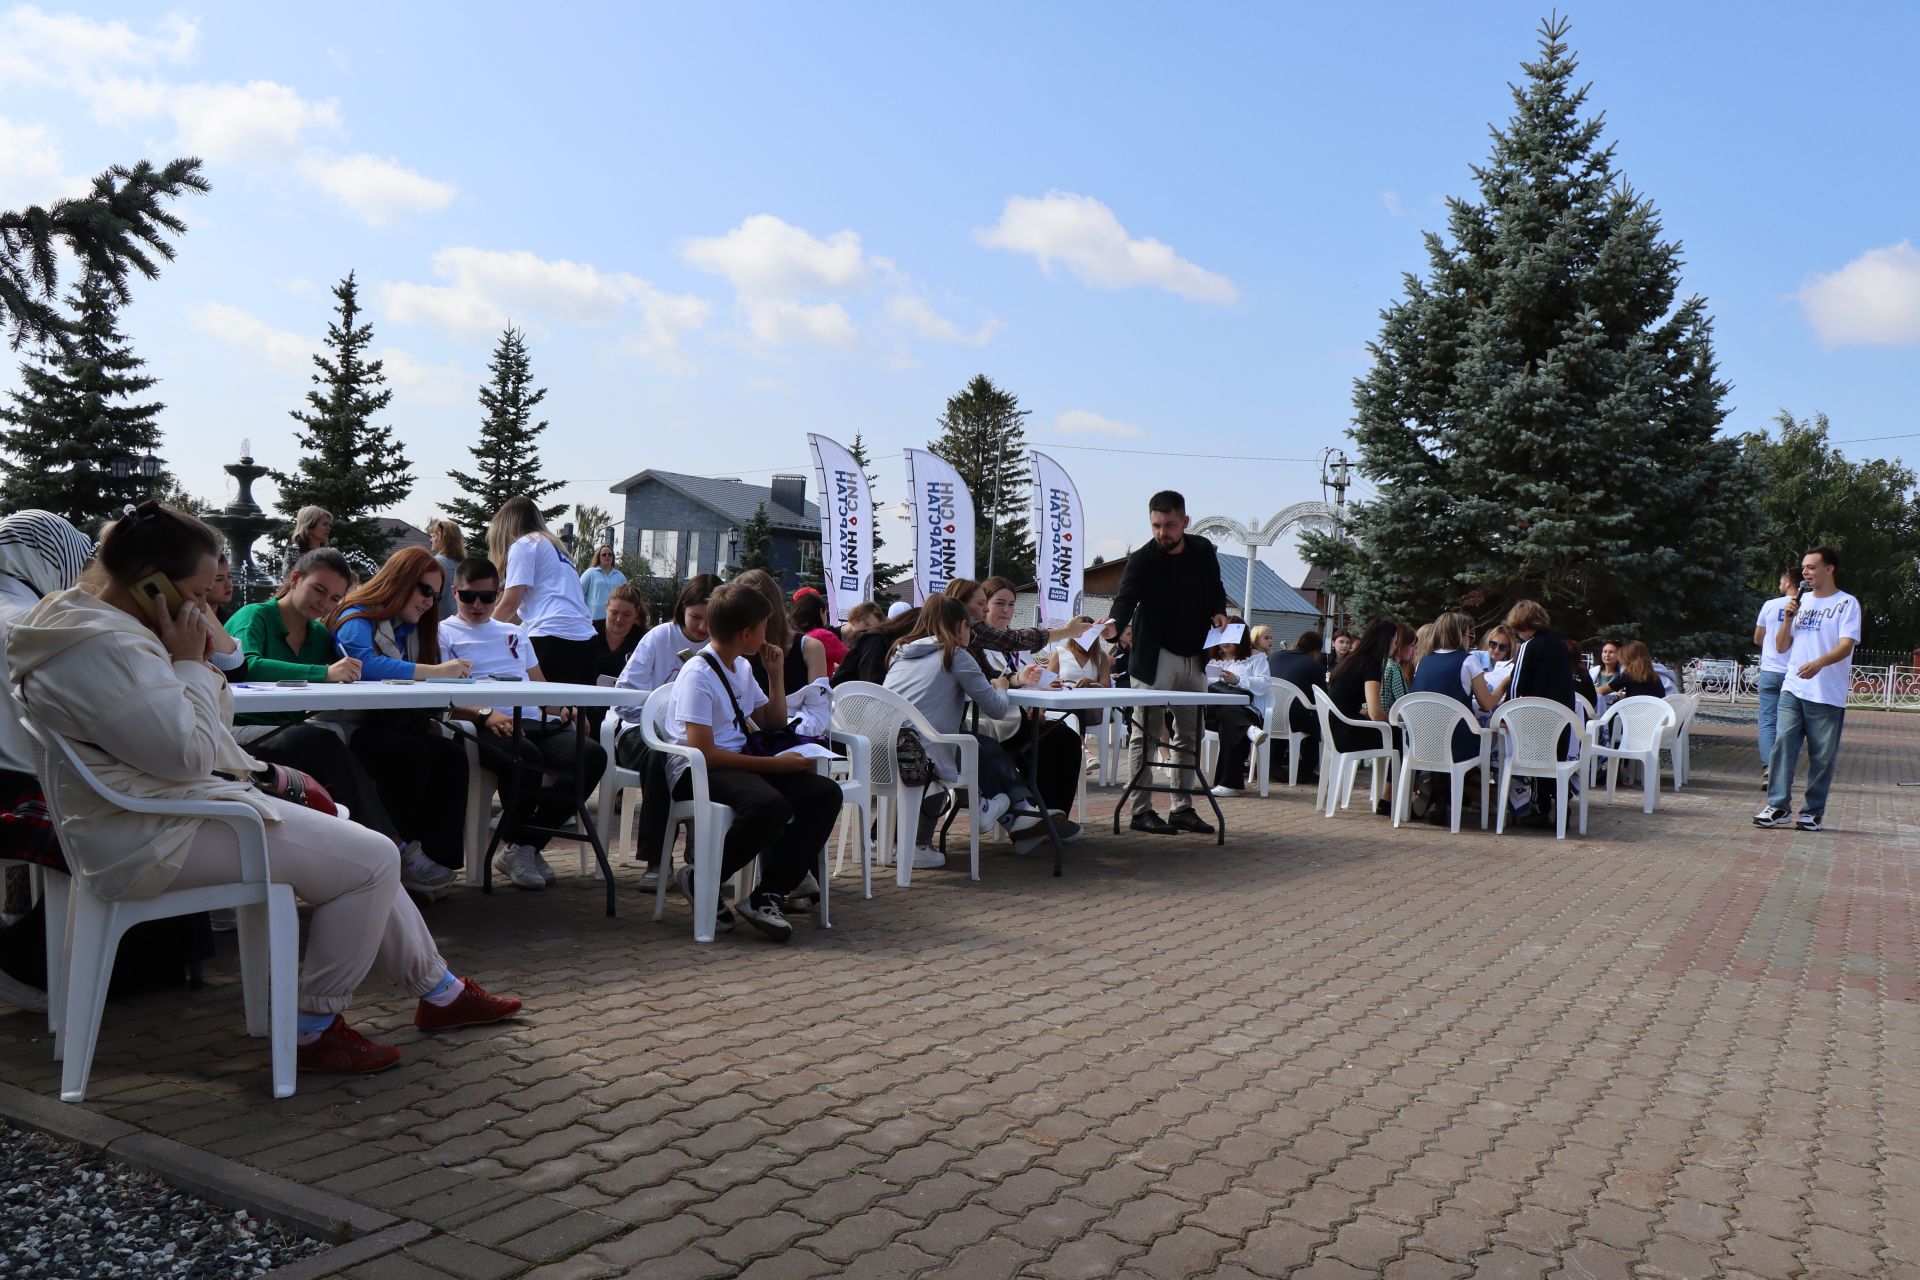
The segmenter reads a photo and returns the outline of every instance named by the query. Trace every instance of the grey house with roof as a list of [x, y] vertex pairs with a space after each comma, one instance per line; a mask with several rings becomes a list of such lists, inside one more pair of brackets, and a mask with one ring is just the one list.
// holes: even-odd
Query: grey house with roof
[[806, 499], [806, 478], [801, 475], [776, 475], [769, 486], [750, 485], [737, 479], [703, 477], [648, 469], [610, 486], [612, 492], [623, 496], [623, 550], [646, 563], [655, 578], [683, 580], [702, 572], [725, 574], [727, 566], [738, 563], [744, 529], [757, 510], [764, 505], [769, 523], [771, 572], [790, 591], [799, 585], [802, 575], [817, 572], [820, 558], [819, 507]]

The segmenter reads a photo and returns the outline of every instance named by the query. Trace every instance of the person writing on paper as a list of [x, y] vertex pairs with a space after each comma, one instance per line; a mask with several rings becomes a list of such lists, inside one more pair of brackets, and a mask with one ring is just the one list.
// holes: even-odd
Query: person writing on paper
[[1110, 660], [1104, 644], [1095, 636], [1088, 647], [1082, 645], [1083, 633], [1079, 636], [1069, 636], [1055, 646], [1047, 664], [1064, 688], [1106, 688], [1110, 682]]
[[[1005, 577], [994, 577], [979, 585], [963, 579], [950, 583], [946, 595], [963, 603], [970, 618], [970, 652], [976, 663], [1000, 688], [1041, 688], [1043, 667], [1028, 658], [1051, 642], [1081, 635], [1093, 625], [1091, 619], [1077, 618], [1055, 628], [1014, 628], [1013, 619], [1018, 587]], [[1038, 776], [1040, 794], [1047, 807], [1064, 815], [1078, 794], [1084, 759], [1083, 736], [1078, 724], [1019, 714], [1017, 709], [998, 719], [983, 717], [979, 728], [1002, 743], [1017, 761], [1032, 749], [1032, 734], [1040, 734]], [[1067, 828], [1056, 822], [1057, 829], [1068, 830], [1077, 838], [1078, 827]]]
[[[452, 715], [473, 723], [481, 762], [498, 778], [502, 792], [501, 845], [494, 868], [522, 890], [541, 891], [558, 878], [542, 854], [551, 837], [543, 830], [566, 826], [574, 820], [576, 764], [584, 765], [585, 776], [598, 781], [605, 769], [606, 753], [591, 737], [582, 740], [572, 726], [570, 712], [551, 716], [540, 706], [520, 705], [521, 733], [514, 734], [515, 701], [500, 705], [453, 708]], [[546, 682], [530, 640], [519, 626], [498, 621], [491, 615], [499, 594], [499, 574], [492, 562], [481, 556], [462, 561], [456, 572], [457, 613], [440, 625], [441, 644], [448, 656], [468, 661], [476, 677]]]
[[[1134, 630], [1129, 672], [1133, 688], [1204, 692], [1206, 687], [1204, 643], [1210, 630], [1226, 626], [1227, 599], [1214, 546], [1206, 538], [1187, 533], [1189, 521], [1182, 495], [1168, 489], [1154, 494], [1148, 504], [1152, 538], [1129, 556], [1104, 637], [1111, 640], [1130, 622]], [[1153, 809], [1149, 791], [1137, 789], [1132, 793], [1132, 830], [1169, 835], [1181, 831], [1212, 834], [1215, 829], [1193, 809], [1194, 771], [1200, 741], [1197, 708], [1173, 709], [1178, 788], [1169, 817], [1163, 818]], [[1130, 778], [1145, 779], [1149, 726], [1159, 717], [1158, 709], [1144, 708], [1134, 716], [1129, 745]]]
[[[935, 597], [920, 611], [918, 625], [896, 643], [884, 686], [910, 701], [937, 733], [960, 733], [969, 700], [988, 718], [1004, 717], [1010, 708], [1005, 690], [987, 677], [966, 647], [972, 629], [964, 606], [952, 597]], [[1046, 839], [1043, 820], [1011, 754], [999, 740], [976, 732], [979, 795], [971, 798], [975, 808], [973, 821], [982, 832], [998, 822], [1013, 840], [1016, 853], [1029, 853]], [[933, 831], [947, 803], [945, 793], [931, 787], [922, 805], [912, 864], [915, 870], [944, 867], [945, 855], [932, 844]], [[957, 752], [950, 745], [926, 744], [941, 779], [957, 785]]]
[[[261, 766], [236, 743], [230, 730], [231, 697], [225, 681], [207, 662], [213, 638], [203, 605], [214, 578], [220, 535], [191, 515], [148, 500], [104, 531], [95, 564], [79, 586], [47, 597], [14, 624], [6, 638], [8, 667], [35, 721], [69, 739], [81, 761], [109, 787], [139, 799], [229, 802], [251, 808], [264, 823], [269, 875], [312, 905], [297, 999], [300, 1071], [364, 1074], [394, 1066], [400, 1050], [367, 1040], [343, 1020], [359, 985], [375, 969], [417, 998], [414, 1026], [429, 1031], [500, 1021], [520, 1011], [520, 1001], [498, 997], [452, 973], [412, 901], [400, 890], [398, 861], [389, 840], [357, 824], [265, 794], [247, 780]], [[62, 846], [76, 875], [103, 899], [138, 901], [166, 892], [232, 884], [243, 878], [243, 861], [236, 831], [223, 821], [131, 811], [76, 785], [63, 795]]]
[[1207, 708], [1208, 717], [1221, 742], [1214, 794], [1218, 796], [1239, 795], [1244, 787], [1252, 748], [1266, 739], [1265, 720], [1273, 704], [1268, 655], [1258, 647], [1260, 639], [1266, 639], [1270, 649], [1269, 628], [1261, 627], [1250, 633], [1243, 631], [1241, 641], [1216, 645], [1209, 666], [1214, 688], [1243, 694], [1247, 700], [1244, 704]]
[[[756, 857], [760, 858], [760, 883], [736, 909], [757, 929], [776, 942], [788, 942], [793, 930], [785, 915], [784, 896], [803, 884], [838, 819], [843, 800], [838, 782], [814, 771], [812, 761], [798, 755], [747, 755], [747, 722], [762, 730], [786, 724], [785, 652], [766, 642], [767, 626], [775, 611], [773, 603], [753, 586], [732, 582], [715, 591], [706, 609], [710, 640], [677, 677], [666, 728], [670, 741], [697, 750], [705, 761], [710, 800], [731, 808], [735, 817], [725, 839], [720, 872], [723, 882]], [[675, 800], [690, 800], [693, 793], [686, 759], [671, 756], [667, 771]], [[683, 866], [675, 883], [690, 905], [694, 902], [694, 867]], [[758, 655], [769, 680], [764, 693], [748, 664], [748, 654]], [[719, 917], [723, 927], [731, 927], [731, 914], [723, 905]]]
[[[640, 725], [648, 693], [675, 680], [687, 659], [708, 641], [707, 611], [710, 598], [721, 582], [714, 574], [698, 574], [689, 579], [681, 589], [670, 618], [646, 631], [616, 679], [616, 688], [633, 691], [635, 699], [614, 709], [618, 721], [614, 755], [620, 766], [641, 775], [642, 796], [636, 835], [637, 855], [648, 864], [647, 878], [656, 874], [662, 860], [670, 802], [665, 760], [646, 745]], [[643, 889], [653, 883], [643, 876]]]

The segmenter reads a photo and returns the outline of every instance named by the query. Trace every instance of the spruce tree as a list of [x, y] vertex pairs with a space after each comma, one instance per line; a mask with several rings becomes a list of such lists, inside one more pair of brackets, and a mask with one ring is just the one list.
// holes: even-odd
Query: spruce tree
[[947, 400], [938, 438], [929, 444], [929, 450], [953, 465], [967, 485], [975, 503], [976, 580], [999, 574], [1020, 583], [1031, 581], [1035, 571], [1035, 552], [1029, 528], [1030, 463], [1026, 455], [1023, 421], [1030, 411], [1019, 409], [1017, 397], [996, 387], [983, 373], [972, 378], [961, 392]]
[[772, 572], [770, 520], [763, 502], [744, 526], [738, 550], [738, 563], [730, 567], [727, 577], [731, 578], [747, 570], [757, 569]]
[[[879, 556], [885, 542], [880, 532], [879, 504], [876, 498], [872, 505], [871, 523], [874, 563], [874, 593], [876, 599], [895, 594], [895, 585], [911, 566], [900, 564], [883, 563]], [[871, 471], [871, 461], [861, 433], [857, 431], [849, 451], [866, 476], [870, 493], [878, 494], [877, 480]]]
[[[478, 441], [471, 449], [477, 474], [454, 471], [447, 473], [466, 495], [449, 503], [449, 513], [466, 527], [469, 546], [485, 547], [489, 521], [506, 501], [523, 493], [535, 502], [562, 487], [562, 482], [543, 480], [537, 440], [550, 424], [544, 420], [533, 422], [533, 410], [545, 399], [547, 389], [534, 387], [524, 332], [509, 325], [498, 340], [488, 367], [493, 379], [478, 391], [484, 414]], [[565, 511], [565, 503], [542, 509], [543, 518], [551, 520]]]
[[[173, 480], [163, 473], [145, 477], [141, 466], [160, 442], [157, 418], [165, 405], [137, 399], [157, 384], [157, 379], [141, 372], [145, 363], [134, 355], [116, 323], [120, 300], [107, 278], [88, 271], [68, 297], [74, 318], [62, 321], [65, 343], [48, 345], [19, 371], [22, 385], [0, 409], [0, 445], [12, 460], [0, 489], [0, 500], [9, 509], [39, 508], [59, 513], [83, 530], [94, 531], [129, 504], [168, 490]], [[126, 476], [115, 478], [112, 461], [121, 459]]]
[[53, 301], [58, 285], [58, 247], [63, 247], [81, 263], [83, 273], [97, 275], [122, 305], [129, 299], [128, 281], [131, 271], [152, 279], [159, 273], [156, 258], [171, 260], [175, 252], [169, 238], [185, 231], [185, 223], [165, 208], [165, 202], [188, 193], [204, 193], [210, 189], [197, 158], [182, 158], [158, 170], [144, 160], [132, 167], [114, 166], [97, 177], [88, 196], [57, 201], [53, 206], [0, 211], [0, 324], [5, 326], [16, 351], [26, 342], [67, 344], [67, 330]]
[[1378, 497], [1352, 507], [1345, 546], [1321, 534], [1304, 539], [1309, 559], [1333, 569], [1333, 587], [1359, 618], [1379, 613], [1418, 622], [1456, 604], [1489, 621], [1521, 597], [1542, 600], [1562, 635], [1583, 641], [1601, 633], [1641, 637], [1672, 657], [1732, 645], [1752, 612], [1746, 592], [1754, 516], [1751, 480], [1736, 443], [1715, 434], [1725, 415], [1705, 302], [1695, 296], [1678, 301], [1680, 247], [1665, 239], [1655, 206], [1616, 175], [1599, 117], [1581, 118], [1588, 89], [1575, 87], [1563, 18], [1541, 25], [1541, 55], [1512, 90], [1516, 114], [1494, 132], [1491, 159], [1473, 170], [1481, 198], [1449, 200], [1449, 239], [1427, 234], [1428, 277], [1405, 276], [1405, 296], [1384, 311], [1372, 369], [1356, 383], [1353, 437]]
[[292, 518], [303, 505], [323, 506], [334, 518], [330, 544], [365, 555], [377, 566], [385, 560], [388, 545], [373, 516], [405, 500], [412, 488], [411, 467], [390, 426], [376, 426], [373, 419], [385, 409], [392, 398], [380, 361], [367, 358], [373, 327], [361, 321], [354, 273], [333, 288], [339, 318], [329, 324], [325, 344], [332, 354], [316, 353], [306, 411], [290, 411], [290, 416], [301, 425], [299, 467], [292, 473], [273, 473], [279, 489], [278, 510]]

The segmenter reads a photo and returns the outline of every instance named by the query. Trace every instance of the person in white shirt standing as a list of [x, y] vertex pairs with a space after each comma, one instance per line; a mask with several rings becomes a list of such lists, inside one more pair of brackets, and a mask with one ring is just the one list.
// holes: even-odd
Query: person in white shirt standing
[[1769, 782], [1769, 766], [1777, 735], [1777, 722], [1780, 694], [1788, 669], [1788, 655], [1773, 642], [1781, 629], [1787, 610], [1796, 598], [1797, 575], [1793, 569], [1785, 569], [1779, 576], [1780, 595], [1763, 605], [1756, 619], [1753, 642], [1759, 649], [1758, 709], [1758, 748], [1763, 767], [1763, 786]]
[[[1802, 556], [1800, 594], [1785, 608], [1783, 621], [1771, 640], [1776, 649], [1787, 654], [1787, 671], [1781, 691], [1776, 742], [1771, 760], [1768, 803], [1753, 819], [1757, 827], [1795, 826], [1804, 831], [1821, 831], [1836, 760], [1851, 678], [1851, 655], [1862, 637], [1861, 608], [1856, 598], [1836, 587], [1839, 553], [1830, 546], [1817, 546]], [[1797, 823], [1791, 819], [1791, 791], [1803, 739], [1809, 755], [1808, 779]]]
[[[557, 878], [542, 855], [551, 829], [567, 827], [575, 817], [575, 762], [583, 753], [585, 777], [597, 780], [605, 769], [605, 751], [595, 739], [580, 740], [569, 718], [549, 716], [541, 706], [520, 704], [521, 733], [514, 734], [515, 703], [453, 710], [474, 725], [481, 761], [502, 780], [502, 843], [494, 868], [522, 890], [542, 890]], [[474, 677], [544, 682], [546, 678], [524, 629], [491, 617], [500, 591], [497, 571], [490, 560], [475, 556], [460, 563], [455, 580], [456, 614], [439, 625], [440, 644], [447, 657], [468, 660]]]
[[489, 524], [489, 556], [501, 573], [504, 588], [492, 614], [497, 621], [520, 625], [532, 639], [547, 679], [561, 683], [595, 684], [597, 673], [592, 646], [595, 634], [578, 575], [563, 544], [549, 531], [537, 506], [525, 494], [507, 500]]

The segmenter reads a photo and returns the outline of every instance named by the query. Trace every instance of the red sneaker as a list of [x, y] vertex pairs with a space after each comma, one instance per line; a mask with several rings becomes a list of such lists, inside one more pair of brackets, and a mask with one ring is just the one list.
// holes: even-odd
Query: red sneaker
[[521, 1011], [521, 1000], [491, 995], [471, 979], [464, 979], [462, 991], [451, 1004], [443, 1006], [435, 1005], [423, 999], [419, 1002], [414, 1019], [415, 1026], [422, 1031], [439, 1031], [463, 1026], [493, 1023], [511, 1017]]
[[389, 1069], [400, 1061], [402, 1052], [396, 1047], [371, 1041], [347, 1025], [342, 1016], [336, 1015], [331, 1025], [313, 1042], [297, 1047], [297, 1067], [298, 1071], [337, 1074], [367, 1074]]

